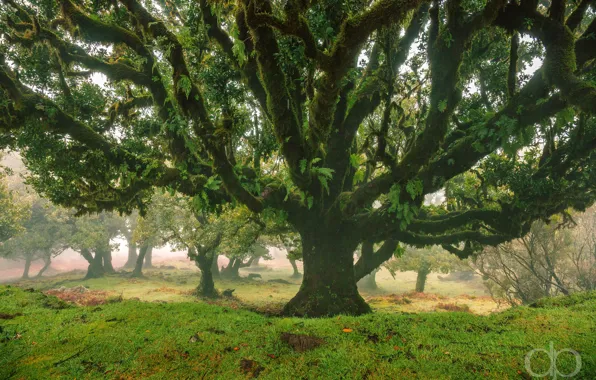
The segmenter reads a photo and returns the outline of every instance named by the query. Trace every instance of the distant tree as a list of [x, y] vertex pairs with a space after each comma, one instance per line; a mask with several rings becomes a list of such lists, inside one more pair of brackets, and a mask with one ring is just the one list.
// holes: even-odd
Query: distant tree
[[44, 265], [35, 277], [40, 277], [50, 267], [52, 258], [56, 257], [66, 250], [69, 246], [69, 240], [72, 234], [72, 226], [68, 223], [73, 214], [67, 210], [53, 206], [50, 202], [35, 196], [31, 196], [32, 202], [30, 209], [30, 215], [23, 223], [23, 230], [15, 236], [4, 243], [0, 248], [0, 255], [12, 259], [21, 259], [25, 261], [25, 266], [22, 278], [27, 280], [30, 276], [30, 269], [31, 263], [37, 260], [43, 260]]
[[446, 273], [456, 270], [469, 267], [466, 263], [457, 257], [439, 247], [433, 246], [434, 247], [419, 248], [407, 247], [401, 256], [387, 263], [386, 266], [392, 274], [398, 271], [413, 271], [417, 272], [417, 276], [415, 290], [417, 292], [424, 292], [428, 275], [433, 272]]
[[575, 220], [578, 224], [572, 231], [572, 246], [568, 253], [573, 268], [572, 272], [575, 278], [574, 282], [576, 287], [583, 290], [596, 290], [596, 207], [593, 206], [585, 212], [575, 216]]
[[89, 264], [86, 278], [95, 278], [104, 276], [107, 273], [115, 273], [112, 263], [112, 258], [111, 253], [114, 246], [111, 241], [120, 234], [119, 224], [117, 218], [108, 213], [97, 214], [75, 217], [73, 221], [73, 233], [69, 242], [70, 247], [81, 254]]
[[0, 245], [4, 242], [23, 230], [22, 222], [30, 216], [29, 204], [21, 197], [17, 193], [8, 190], [6, 179], [3, 172], [0, 172]]
[[123, 267], [123, 268], [130, 269], [135, 267], [136, 261], [138, 257], [138, 248], [136, 243], [133, 238], [134, 232], [137, 226], [139, 216], [137, 212], [134, 212], [130, 215], [121, 217], [121, 222], [120, 233], [125, 239], [127, 243], [127, 247], [128, 251], [127, 260]]
[[495, 297], [503, 298], [512, 304], [530, 304], [543, 297], [566, 295], [578, 291], [593, 290], [596, 283], [596, 257], [593, 233], [596, 231], [593, 208], [585, 213], [563, 218], [556, 218], [549, 224], [540, 221], [533, 224], [529, 233], [522, 238], [494, 247], [486, 248], [474, 261], [474, 266], [485, 278], [487, 287]]

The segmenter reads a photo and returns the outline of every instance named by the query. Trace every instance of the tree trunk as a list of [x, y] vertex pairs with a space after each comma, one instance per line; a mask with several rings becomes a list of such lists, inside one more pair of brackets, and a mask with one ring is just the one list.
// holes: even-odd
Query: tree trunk
[[300, 278], [302, 277], [302, 273], [299, 272], [296, 260], [292, 259], [289, 259], [293, 269], [293, 273], [291, 277], [294, 278]]
[[31, 263], [32, 261], [30, 256], [27, 256], [25, 260], [25, 265], [22, 277], [20, 278], [24, 280], [29, 279], [29, 274]]
[[362, 278], [357, 284], [359, 288], [359, 289], [368, 290], [377, 290], [378, 286], [376, 282], [376, 274], [379, 270], [377, 269], [375, 270], [374, 270], [369, 274]]
[[324, 228], [319, 228], [315, 223], [311, 223], [301, 231], [301, 235], [303, 251], [304, 275], [300, 290], [289, 302], [284, 308], [284, 315], [290, 315], [316, 317], [332, 316], [339, 314], [358, 315], [369, 313], [371, 309], [358, 292], [354, 274], [353, 254], [357, 244], [354, 240], [337, 233], [337, 228], [333, 229], [335, 234]]
[[195, 260], [201, 272], [201, 276], [199, 285], [197, 288], [197, 295], [204, 297], [208, 297], [212, 298], [218, 296], [214, 283], [212, 270], [214, 258], [214, 256], [209, 254], [204, 255], [198, 254]]
[[220, 277], [220, 273], [218, 263], [218, 259], [219, 255], [217, 254], [213, 254], [213, 258], [212, 262], [211, 273], [214, 279], [219, 279]]
[[153, 245], [149, 244], [147, 250], [144, 262], [143, 268], [145, 269], [149, 269], [153, 268], [152, 259]]
[[259, 265], [259, 264], [261, 257], [259, 256], [260, 257], [256, 257], [252, 262], [250, 266], [253, 267], [258, 267]]
[[137, 245], [129, 239], [127, 239], [128, 245], [128, 257], [126, 263], [124, 264], [124, 268], [130, 269], [135, 267], [136, 261], [138, 256], [137, 251]]
[[90, 264], [88, 268], [87, 275], [86, 273], [85, 279], [104, 277], [105, 271], [103, 265], [103, 253], [100, 249], [95, 252], [95, 256], [92, 256], [91, 252], [87, 249], [81, 250], [81, 254]]
[[424, 293], [427, 277], [430, 272], [428, 265], [424, 264], [422, 264], [418, 270], [417, 275], [416, 286], [415, 291], [420, 293]]
[[135, 267], [132, 273], [132, 277], [143, 277], [142, 268], [143, 270], [143, 264], [145, 260], [147, 254], [149, 250], [149, 246], [147, 243], [143, 243], [140, 248]]
[[106, 273], [115, 273], [115, 270], [112, 263], [112, 259], [111, 248], [110, 249], [109, 246], [104, 248], [103, 255], [103, 261], [104, 269]]
[[229, 261], [228, 265], [221, 270], [221, 277], [227, 279], [232, 280], [236, 280], [240, 278], [239, 274], [239, 270], [241, 266], [242, 262], [242, 260], [238, 258], [233, 258]]
[[44, 257], [44, 265], [40, 270], [36, 276], [36, 278], [40, 278], [46, 270], [50, 267], [51, 263], [51, 255], [48, 255]]

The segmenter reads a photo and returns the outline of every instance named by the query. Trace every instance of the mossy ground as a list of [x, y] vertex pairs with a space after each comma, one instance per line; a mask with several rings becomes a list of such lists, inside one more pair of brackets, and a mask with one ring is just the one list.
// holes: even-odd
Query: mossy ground
[[[414, 294], [416, 273], [410, 272], [398, 273], [395, 279], [384, 269], [377, 274], [378, 290], [360, 290], [361, 294], [375, 311], [392, 312], [416, 312], [437, 310], [438, 303], [450, 303], [460, 305], [467, 305], [472, 313], [484, 315], [505, 309], [507, 305], [497, 303], [487, 295], [479, 277], [471, 281], [440, 281], [434, 273], [429, 275], [425, 294]], [[80, 271], [29, 281], [20, 281], [16, 284], [25, 288], [32, 288], [44, 291], [62, 286], [69, 288], [82, 285], [92, 290], [108, 291], [111, 295], [121, 295], [126, 299], [138, 298], [143, 301], [165, 301], [169, 302], [194, 301], [193, 292], [199, 283], [200, 274], [194, 265], [187, 260], [163, 263], [176, 269], [155, 268], [144, 271], [145, 277], [141, 279], [134, 279], [124, 275], [113, 275], [97, 279], [83, 280], [84, 272]], [[239, 281], [217, 280], [216, 285], [217, 290], [235, 289], [234, 294], [239, 301], [252, 308], [279, 311], [299, 290], [301, 279], [291, 279], [291, 267], [273, 269], [264, 265], [259, 267], [241, 269], [241, 276], [246, 277], [248, 273], [260, 274], [262, 278], [254, 280], [243, 279]], [[288, 284], [268, 282], [277, 279], [286, 280]]]
[[[155, 379], [235, 379], [250, 378], [255, 372], [241, 365], [244, 358], [255, 361], [262, 370], [259, 379], [377, 379], [410, 377], [467, 379], [480, 378], [510, 379], [527, 378], [523, 357], [533, 348], [548, 348], [551, 341], [556, 349], [571, 348], [581, 353], [582, 369], [577, 378], [591, 379], [596, 375], [596, 293], [563, 301], [548, 302], [535, 307], [518, 307], [487, 316], [456, 312], [387, 313], [380, 312], [360, 317], [338, 317], [326, 319], [307, 319], [268, 317], [236, 307], [210, 304], [180, 294], [181, 302], [147, 302], [128, 300], [87, 307], [71, 306], [39, 291], [26, 291], [19, 287], [0, 286], [0, 312], [15, 317], [0, 320], [0, 378], [31, 379], [65, 378], [90, 379], [148, 378]], [[279, 338], [283, 332], [314, 335], [326, 341], [320, 347], [301, 353], [296, 352]], [[563, 373], [572, 372], [575, 363], [572, 357], [560, 355], [557, 368]], [[544, 372], [550, 365], [546, 356], [535, 355], [532, 364], [535, 372]], [[99, 288], [101, 281], [116, 281], [114, 277], [89, 283]]]

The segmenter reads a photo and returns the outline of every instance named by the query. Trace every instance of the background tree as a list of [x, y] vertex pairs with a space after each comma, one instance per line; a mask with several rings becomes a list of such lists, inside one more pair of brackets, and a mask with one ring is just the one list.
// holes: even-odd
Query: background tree
[[[357, 292], [356, 281], [390, 258], [399, 242], [410, 245], [444, 245], [463, 258], [479, 250], [481, 245], [493, 245], [526, 235], [534, 220], [545, 220], [571, 206], [581, 211], [593, 203], [596, 129], [592, 116], [596, 108], [593, 59], [596, 54], [595, 21], [587, 2], [575, 3], [491, 0], [484, 2], [401, 0], [379, 0], [374, 2], [298, 1], [177, 2], [173, 18], [165, 8], [139, 1], [5, 0], [0, 11], [4, 21], [0, 66], [2, 139], [20, 150], [26, 159], [32, 185], [53, 201], [86, 212], [139, 209], [143, 214], [155, 187], [165, 187], [204, 201], [206, 208], [234, 200], [257, 214], [270, 207], [283, 212], [301, 237], [305, 276], [298, 294], [286, 305], [285, 313], [312, 316], [367, 313], [371, 310]], [[474, 174], [485, 189], [475, 201], [456, 208], [423, 205], [424, 196], [440, 190], [462, 173]], [[353, 253], [365, 239], [383, 245], [354, 267]], [[544, 63], [531, 75], [522, 69], [536, 60]], [[91, 73], [101, 73], [107, 79], [102, 87], [93, 82]], [[521, 35], [533, 37], [528, 44]]]
[[401, 256], [387, 263], [386, 266], [393, 275], [397, 271], [413, 271], [417, 272], [415, 292], [424, 292], [428, 275], [433, 272], [438, 273], [448, 273], [452, 271], [469, 268], [466, 262], [453, 255], [439, 247], [434, 246], [425, 248], [417, 248], [407, 247]]
[[512, 304], [531, 304], [540, 298], [594, 289], [594, 270], [595, 262], [592, 243], [593, 239], [593, 209], [572, 219], [571, 217], [554, 219], [552, 223], [535, 222], [529, 233], [522, 238], [487, 249], [475, 259], [474, 266], [485, 278], [487, 287], [495, 297], [503, 298]]
[[72, 229], [69, 220], [71, 213], [66, 210], [53, 206], [47, 201], [34, 196], [29, 198], [33, 202], [30, 207], [30, 215], [22, 224], [23, 230], [15, 236], [4, 243], [0, 249], [0, 255], [7, 258], [25, 260], [25, 265], [22, 279], [29, 279], [30, 275], [30, 267], [33, 262], [37, 260], [43, 260], [44, 264], [35, 277], [39, 277], [50, 267], [52, 258], [58, 256], [69, 247], [69, 239], [72, 233]]
[[86, 278], [95, 278], [104, 276], [107, 273], [114, 273], [111, 254], [114, 244], [110, 241], [119, 235], [119, 224], [117, 219], [112, 215], [105, 213], [78, 217], [74, 218], [73, 225], [73, 232], [69, 244], [72, 249], [80, 253], [89, 264]]
[[[0, 170], [0, 245], [7, 240], [11, 238], [23, 230], [22, 222], [30, 216], [29, 204], [23, 200], [24, 199], [14, 192], [8, 189], [4, 173]], [[2, 156], [0, 153], [0, 160]]]

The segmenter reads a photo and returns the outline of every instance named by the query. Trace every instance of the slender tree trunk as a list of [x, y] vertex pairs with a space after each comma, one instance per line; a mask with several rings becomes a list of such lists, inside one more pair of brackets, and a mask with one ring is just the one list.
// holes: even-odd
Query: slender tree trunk
[[212, 263], [211, 272], [214, 279], [219, 279], [220, 277], [220, 273], [218, 263], [218, 259], [219, 255], [217, 254], [213, 254], [213, 258]]
[[51, 263], [51, 255], [48, 255], [44, 257], [44, 265], [40, 270], [36, 276], [36, 278], [40, 278], [46, 270], [50, 267]]
[[149, 244], [151, 245], [148, 245], [147, 251], [144, 262], [144, 269], [149, 269], [153, 268], [152, 259], [153, 245]]
[[294, 278], [300, 278], [302, 277], [302, 273], [299, 272], [296, 260], [292, 259], [289, 259], [293, 269], [293, 273], [291, 277]]
[[143, 275], [142, 271], [145, 258], [146, 255], [149, 249], [149, 245], [147, 243], [143, 243], [140, 248], [138, 257], [136, 262], [135, 267], [132, 273], [132, 277], [142, 277]]
[[101, 250], [97, 250], [94, 257], [88, 249], [81, 250], [81, 254], [89, 263], [88, 270], [85, 279], [104, 277], [105, 271], [103, 265], [103, 253]]
[[30, 268], [31, 264], [32, 261], [30, 256], [26, 256], [25, 263], [25, 265], [22, 277], [23, 278], [20, 278], [25, 280], [30, 278], [29, 275]]
[[300, 290], [289, 302], [284, 308], [284, 315], [292, 315], [314, 317], [330, 316], [339, 314], [358, 315], [369, 313], [371, 309], [358, 292], [355, 279], [353, 253], [357, 245], [355, 241], [338, 233], [337, 226], [329, 231], [329, 229], [321, 228], [314, 223], [304, 225], [301, 235], [303, 252], [304, 276]]
[[417, 275], [416, 286], [415, 291], [421, 293], [423, 293], [425, 289], [426, 282], [428, 274], [430, 273], [430, 269], [428, 265], [423, 263], [418, 270]]
[[197, 288], [197, 295], [204, 297], [208, 297], [212, 298], [218, 296], [214, 283], [212, 270], [214, 258], [214, 256], [207, 254], [197, 254], [195, 260], [201, 272], [201, 276], [199, 285]]
[[359, 289], [368, 290], [377, 290], [378, 286], [376, 282], [376, 274], [379, 270], [377, 269], [375, 270], [374, 270], [369, 274], [363, 277], [357, 284], [359, 288]]
[[126, 263], [124, 264], [124, 268], [130, 269], [135, 267], [136, 261], [138, 256], [137, 249], [137, 244], [130, 240], [132, 239], [127, 239], [128, 247], [128, 257]]

